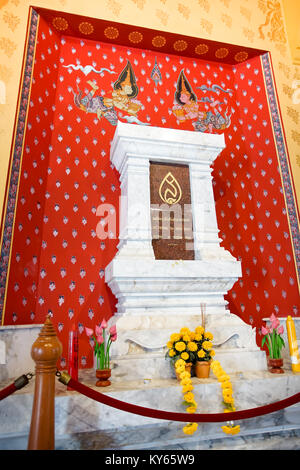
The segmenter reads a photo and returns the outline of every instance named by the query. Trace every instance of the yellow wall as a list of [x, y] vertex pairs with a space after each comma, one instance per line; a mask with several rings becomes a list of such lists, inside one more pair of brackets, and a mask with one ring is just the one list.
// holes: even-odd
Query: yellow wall
[[[202, 0], [121, 0], [42, 0], [37, 0], [33, 5], [41, 7], [131, 24], [140, 26], [247, 46], [271, 51], [280, 103], [290, 156], [292, 170], [299, 204], [300, 198], [300, 67], [293, 64], [286, 34], [286, 29], [281, 1], [292, 4], [295, 18], [300, 18], [300, 2], [295, 0]], [[0, 0], [0, 80], [6, 84], [6, 103], [0, 105], [0, 214], [2, 209], [16, 106], [29, 7], [33, 3], [28, 0]], [[294, 86], [299, 87], [299, 93]]]
[[292, 58], [294, 64], [300, 65], [300, 30], [299, 13], [299, 9], [300, 5], [297, 7], [298, 13], [295, 12], [295, 4], [298, 3], [297, 0], [282, 0], [283, 9], [286, 23], [287, 34], [291, 52]]

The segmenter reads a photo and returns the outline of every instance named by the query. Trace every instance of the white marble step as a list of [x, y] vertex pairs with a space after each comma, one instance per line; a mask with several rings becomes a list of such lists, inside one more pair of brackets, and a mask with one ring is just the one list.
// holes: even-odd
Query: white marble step
[[[132, 354], [122, 357], [118, 357], [116, 361], [112, 361], [113, 368], [112, 371], [112, 377], [117, 381], [142, 379], [158, 379], [162, 377], [170, 379], [175, 377], [174, 369], [169, 360], [165, 358], [165, 353], [156, 352], [144, 354]], [[239, 348], [230, 348], [219, 350], [215, 348], [215, 359], [220, 361], [224, 369], [229, 373], [233, 372], [238, 373], [242, 372], [245, 366], [249, 372], [263, 371], [267, 369], [266, 357], [264, 352], [260, 350], [252, 351]]]

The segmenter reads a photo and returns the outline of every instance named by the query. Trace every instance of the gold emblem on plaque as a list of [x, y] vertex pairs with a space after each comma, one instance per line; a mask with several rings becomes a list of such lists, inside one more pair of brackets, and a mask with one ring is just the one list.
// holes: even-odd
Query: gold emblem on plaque
[[171, 172], [168, 172], [167, 174], [162, 181], [159, 188], [159, 195], [162, 201], [170, 205], [171, 205], [175, 204], [179, 202], [182, 196], [182, 191], [180, 186], [178, 182]]

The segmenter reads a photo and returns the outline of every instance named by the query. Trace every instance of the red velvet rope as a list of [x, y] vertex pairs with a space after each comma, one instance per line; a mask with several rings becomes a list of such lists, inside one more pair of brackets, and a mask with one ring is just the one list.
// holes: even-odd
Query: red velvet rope
[[147, 417], [172, 421], [189, 422], [222, 422], [234, 420], [246, 419], [255, 417], [274, 412], [300, 402], [300, 392], [294, 395], [285, 399], [266, 405], [251, 409], [225, 413], [195, 414], [170, 412], [152, 409], [124, 402], [103, 394], [88, 387], [83, 384], [78, 382], [71, 378], [67, 386], [88, 397], [111, 407], [131, 413]]
[[35, 374], [29, 373], [27, 375], [23, 375], [16, 379], [13, 383], [1, 390], [0, 391], [0, 401], [13, 393], [17, 390], [21, 389], [22, 388], [29, 383], [29, 381], [33, 376]]
[[0, 401], [13, 393], [17, 390], [14, 383], [13, 383], [8, 386], [0, 391]]

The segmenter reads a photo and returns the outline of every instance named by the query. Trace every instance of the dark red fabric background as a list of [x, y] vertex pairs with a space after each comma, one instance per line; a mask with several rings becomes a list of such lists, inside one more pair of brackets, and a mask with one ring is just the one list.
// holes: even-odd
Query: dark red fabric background
[[[205, 110], [205, 103], [200, 101], [201, 97], [212, 96], [226, 102], [220, 109], [231, 114], [231, 124], [225, 132], [226, 148], [214, 163], [213, 180], [218, 222], [223, 246], [242, 262], [242, 276], [227, 295], [230, 310], [252, 326], [261, 327], [263, 317], [268, 317], [273, 312], [279, 316], [299, 315], [297, 278], [280, 173], [259, 57], [234, 66], [69, 37], [59, 37], [41, 17], [39, 26], [38, 41], [19, 188], [4, 324], [43, 323], [47, 314], [51, 312], [63, 346], [61, 368], [67, 364], [68, 332], [74, 326], [79, 329], [79, 355], [80, 367], [92, 367], [92, 351], [84, 331], [84, 326], [91, 327], [114, 314], [116, 300], [104, 282], [104, 269], [117, 252], [117, 237], [100, 241], [96, 234], [96, 227], [100, 220], [96, 214], [97, 208], [102, 202], [112, 204], [118, 213], [118, 199], [120, 192], [118, 174], [110, 165], [110, 142], [116, 129], [103, 117], [99, 120], [95, 114], [87, 114], [75, 107], [72, 89], [90, 90], [88, 80], [96, 80], [100, 93], [106, 97], [112, 92], [112, 85], [129, 60], [133, 68], [139, 89], [137, 98], [143, 105], [138, 114], [139, 120], [153, 126], [194, 130], [191, 120], [179, 125], [172, 111], [178, 75], [182, 69], [198, 98], [199, 106]], [[98, 70], [103, 66], [117, 73], [112, 75], [105, 72], [101, 75], [92, 72], [86, 76], [80, 71], [62, 66], [79, 63], [84, 66], [90, 64]], [[215, 84], [233, 90], [231, 94], [203, 92], [197, 86]], [[150, 76], [156, 60], [163, 78], [156, 87]], [[125, 112], [119, 112], [119, 119], [124, 121]]]

